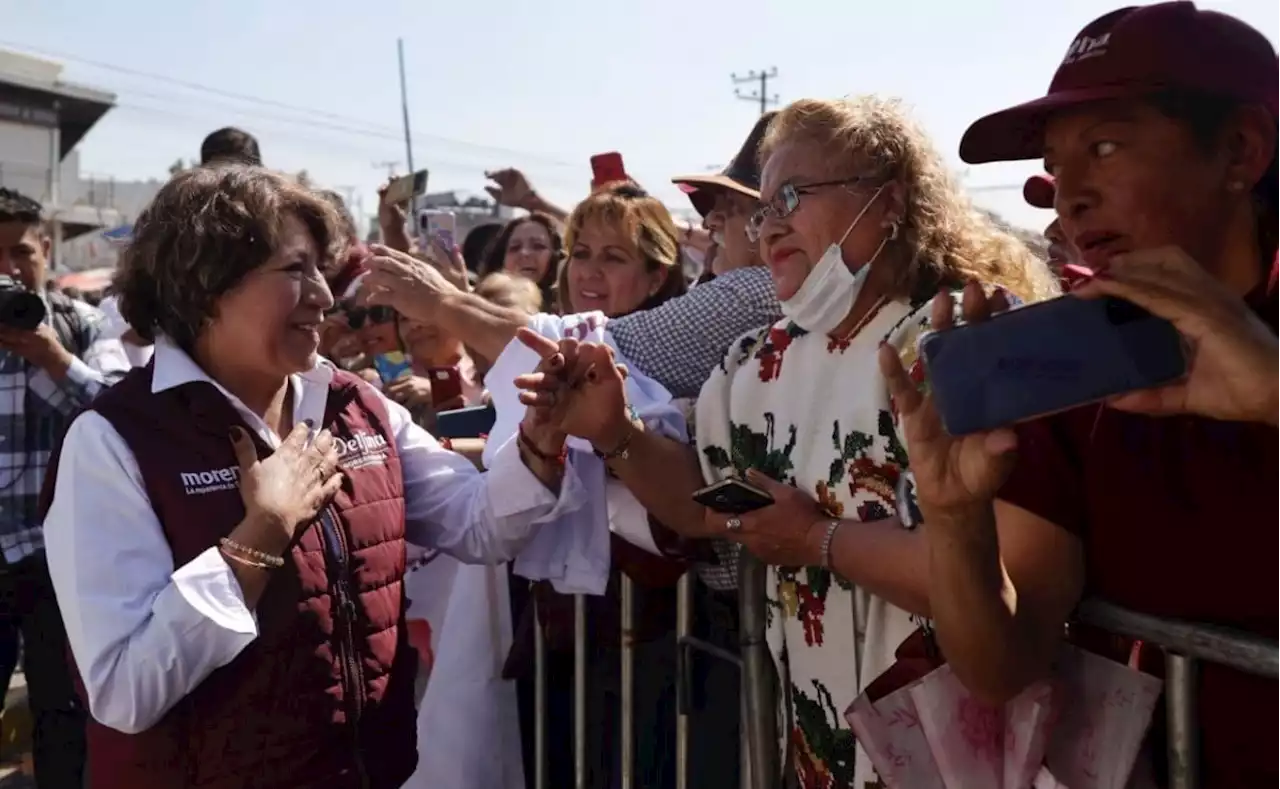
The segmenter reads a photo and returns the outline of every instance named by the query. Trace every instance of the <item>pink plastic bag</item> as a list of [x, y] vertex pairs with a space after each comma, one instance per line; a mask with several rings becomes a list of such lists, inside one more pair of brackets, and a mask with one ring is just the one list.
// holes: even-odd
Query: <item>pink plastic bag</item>
[[844, 714], [880, 776], [891, 789], [967, 789], [980, 786], [995, 789], [1027, 789], [1032, 786], [1071, 789], [1125, 789], [1161, 687], [1160, 680], [1073, 647], [1063, 649], [1054, 680], [1034, 684], [1004, 706], [992, 706], [973, 698], [946, 665], [874, 701], [863, 693]]
[[1045, 758], [1046, 765], [1055, 779], [1071, 789], [1124, 789], [1128, 784], [1163, 683], [1158, 679], [1097, 655], [1076, 649], [1066, 649], [1060, 658], [1057, 673], [1067, 704], [1053, 732]]
[[889, 694], [873, 703], [865, 693], [859, 696], [845, 713], [845, 717], [882, 780], [890, 787], [911, 787], [915, 789], [947, 789], [923, 731], [910, 690], [918, 683], [914, 683]]
[[948, 789], [964, 789], [981, 786], [997, 789], [1026, 789], [1043, 759], [1052, 709], [1053, 693], [1049, 683], [1036, 683], [1004, 706], [992, 706], [974, 698], [946, 666], [928, 676], [911, 688], [923, 731]]

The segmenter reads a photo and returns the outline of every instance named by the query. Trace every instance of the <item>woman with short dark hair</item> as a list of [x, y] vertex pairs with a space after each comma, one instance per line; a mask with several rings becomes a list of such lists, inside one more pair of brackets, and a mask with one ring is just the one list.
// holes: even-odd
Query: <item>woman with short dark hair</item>
[[526, 419], [518, 438], [502, 448], [486, 477], [413, 424], [407, 413], [360, 379], [317, 358], [320, 325], [334, 300], [323, 277], [345, 242], [334, 207], [302, 185], [263, 169], [228, 165], [177, 174], [140, 216], [117, 278], [122, 314], [141, 336], [156, 340], [156, 355], [74, 421], [53, 464], [45, 529], [50, 568], [90, 712], [89, 763], [95, 789], [227, 786], [393, 789], [409, 776], [417, 759], [412, 685], [417, 661], [405, 635], [403, 588], [406, 540], [481, 564], [511, 559], [546, 519], [575, 506], [575, 476], [563, 460], [562, 437]]

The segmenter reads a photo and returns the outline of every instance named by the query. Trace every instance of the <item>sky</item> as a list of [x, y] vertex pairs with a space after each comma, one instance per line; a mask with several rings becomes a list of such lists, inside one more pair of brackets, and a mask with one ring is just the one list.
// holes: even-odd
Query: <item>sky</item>
[[[872, 93], [903, 98], [981, 203], [1022, 226], [1039, 229], [1052, 217], [1023, 203], [1020, 185], [1038, 161], [965, 167], [956, 154], [963, 129], [987, 112], [1042, 95], [1077, 30], [1116, 6], [1115, 0], [903, 0], [875, 3], [840, 0], [724, 0], [613, 2], [582, 0], [495, 0], [476, 2], [222, 0], [215, 2], [156, 0], [1, 0], [0, 47], [61, 61], [65, 80], [117, 93], [118, 104], [80, 143], [82, 174], [123, 179], [163, 178], [176, 158], [195, 159], [202, 136], [221, 125], [239, 125], [259, 137], [267, 165], [290, 171], [306, 169], [316, 182], [360, 196], [366, 214], [377, 207], [374, 191], [391, 167], [406, 173], [396, 41], [403, 37], [415, 167], [431, 170], [431, 190], [481, 191], [485, 169], [517, 166], [550, 198], [569, 207], [588, 190], [591, 154], [620, 151], [632, 176], [671, 207], [688, 209], [688, 200], [670, 183], [671, 176], [720, 168], [736, 153], [759, 111], [758, 103], [736, 98], [732, 75], [777, 68], [768, 90], [782, 101]], [[1198, 4], [1238, 15], [1275, 41], [1280, 40], [1280, 10], [1274, 0], [1222, 0]]]

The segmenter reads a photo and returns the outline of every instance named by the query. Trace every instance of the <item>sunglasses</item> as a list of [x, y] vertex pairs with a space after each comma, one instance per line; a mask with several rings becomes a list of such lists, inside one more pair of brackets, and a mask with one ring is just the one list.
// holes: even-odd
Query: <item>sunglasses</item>
[[352, 306], [344, 307], [340, 306], [332, 309], [327, 313], [328, 317], [343, 312], [350, 328], [354, 330], [362, 329], [366, 324], [375, 325], [389, 323], [395, 320], [395, 310], [389, 306], [379, 305], [371, 307]]

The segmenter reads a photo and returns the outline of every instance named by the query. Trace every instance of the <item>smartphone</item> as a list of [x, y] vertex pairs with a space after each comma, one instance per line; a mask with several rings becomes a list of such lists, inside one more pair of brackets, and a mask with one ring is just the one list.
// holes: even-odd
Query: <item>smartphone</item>
[[436, 416], [436, 425], [433, 434], [438, 438], [458, 439], [463, 438], [476, 438], [491, 433], [496, 420], [496, 409], [491, 404], [439, 412]]
[[737, 478], [728, 478], [696, 491], [692, 496], [693, 500], [716, 512], [727, 514], [741, 514], [757, 510], [771, 505], [775, 502], [770, 494]]
[[592, 156], [590, 160], [592, 171], [592, 187], [595, 188], [607, 183], [628, 180], [621, 154], [617, 152], [608, 152]]
[[428, 181], [428, 171], [424, 169], [408, 175], [396, 178], [389, 184], [386, 193], [386, 202], [392, 204], [401, 204], [426, 193]]
[[1188, 373], [1183, 340], [1172, 324], [1127, 301], [1110, 297], [1089, 300], [1065, 296], [1005, 312], [986, 322], [969, 324], [926, 335], [920, 344], [929, 386], [945, 428], [953, 436], [985, 431], [1102, 400], [1125, 392], [1173, 383]]
[[412, 373], [412, 367], [411, 363], [404, 353], [399, 351], [377, 354], [373, 360], [375, 369], [384, 386]]
[[445, 249], [452, 250], [456, 244], [456, 217], [453, 212], [434, 209], [423, 209], [418, 216], [418, 234], [421, 239], [438, 239]]
[[427, 369], [427, 375], [431, 383], [432, 400], [433, 408], [437, 409], [442, 405], [459, 398], [462, 394], [461, 376], [457, 367], [433, 367]]

